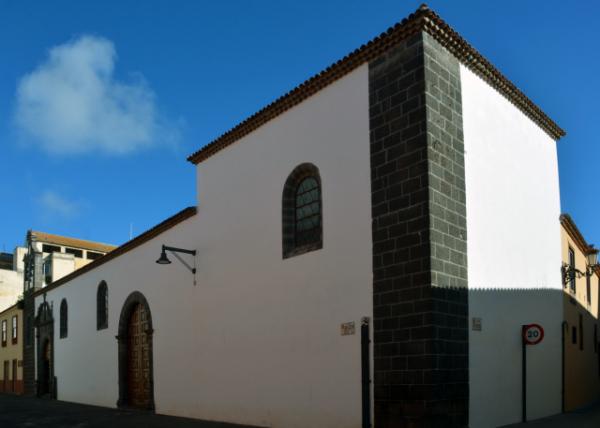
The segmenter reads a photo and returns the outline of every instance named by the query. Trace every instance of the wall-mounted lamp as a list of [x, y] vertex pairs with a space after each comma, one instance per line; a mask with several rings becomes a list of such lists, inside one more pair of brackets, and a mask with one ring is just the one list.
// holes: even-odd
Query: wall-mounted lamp
[[166, 251], [172, 252], [179, 261], [185, 266], [194, 274], [196, 273], [196, 268], [188, 265], [177, 253], [181, 253], [188, 254], [194, 256], [196, 255], [196, 250], [190, 250], [173, 247], [162, 245], [162, 250], [159, 259], [155, 260], [157, 264], [164, 265], [171, 264], [171, 262], [167, 256]]
[[576, 278], [586, 277], [590, 277], [594, 273], [595, 269], [600, 268], [600, 266], [598, 263], [598, 252], [600, 251], [592, 246], [590, 246], [586, 255], [586, 270], [587, 271], [583, 272], [571, 265], [564, 262], [562, 266], [563, 281], [563, 285], [565, 285]]

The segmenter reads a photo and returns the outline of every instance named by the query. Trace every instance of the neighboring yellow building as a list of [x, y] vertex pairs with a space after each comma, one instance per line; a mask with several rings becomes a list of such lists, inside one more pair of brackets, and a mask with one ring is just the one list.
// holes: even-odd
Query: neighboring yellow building
[[564, 349], [563, 373], [564, 379], [564, 410], [569, 411], [588, 405], [600, 399], [600, 348], [598, 328], [600, 277], [600, 269], [596, 266], [590, 268], [588, 264], [588, 255], [599, 252], [592, 245], [588, 244], [570, 216], [564, 213], [560, 218], [561, 224], [562, 258], [563, 262], [564, 306], [564, 321], [563, 325]]
[[2, 312], [0, 312], [0, 392], [6, 392], [19, 394], [23, 394], [23, 343], [22, 345], [23, 330], [22, 325], [23, 321], [22, 310], [19, 304], [15, 304]]

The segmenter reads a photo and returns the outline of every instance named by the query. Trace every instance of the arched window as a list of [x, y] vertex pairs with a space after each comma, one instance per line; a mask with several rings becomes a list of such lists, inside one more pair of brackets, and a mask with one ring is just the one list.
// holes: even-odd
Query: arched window
[[97, 294], [97, 330], [106, 329], [108, 326], [108, 292], [107, 285], [105, 281], [101, 281], [98, 287]]
[[312, 164], [304, 163], [295, 168], [286, 181], [283, 192], [282, 215], [282, 224], [283, 258], [286, 258], [323, 248], [321, 181], [318, 168]]
[[66, 338], [68, 335], [68, 307], [66, 299], [63, 298], [60, 305], [60, 314], [59, 337], [61, 338]]

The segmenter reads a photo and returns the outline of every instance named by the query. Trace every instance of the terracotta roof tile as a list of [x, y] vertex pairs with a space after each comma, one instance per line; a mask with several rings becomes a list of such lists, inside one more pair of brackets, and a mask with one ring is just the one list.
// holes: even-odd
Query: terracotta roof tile
[[434, 12], [423, 4], [412, 14], [370, 41], [301, 84], [237, 125], [188, 157], [188, 161], [197, 164], [218, 152], [319, 91], [352, 71], [361, 65], [377, 57], [393, 46], [420, 31], [426, 32], [432, 36], [466, 66], [502, 94], [554, 139], [558, 140], [565, 132], [498, 70]]
[[37, 231], [30, 231], [32, 241], [61, 245], [106, 253], [114, 250], [118, 246], [107, 244], [74, 238]]

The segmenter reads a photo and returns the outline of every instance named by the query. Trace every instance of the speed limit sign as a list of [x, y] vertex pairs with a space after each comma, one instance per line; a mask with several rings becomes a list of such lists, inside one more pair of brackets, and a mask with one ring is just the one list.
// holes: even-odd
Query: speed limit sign
[[538, 324], [530, 324], [523, 327], [523, 339], [526, 344], [531, 345], [535, 345], [539, 343], [543, 340], [544, 336], [544, 331], [542, 327]]

